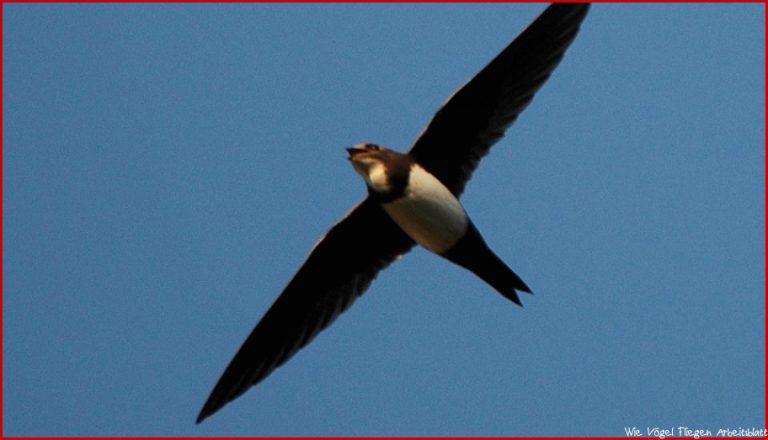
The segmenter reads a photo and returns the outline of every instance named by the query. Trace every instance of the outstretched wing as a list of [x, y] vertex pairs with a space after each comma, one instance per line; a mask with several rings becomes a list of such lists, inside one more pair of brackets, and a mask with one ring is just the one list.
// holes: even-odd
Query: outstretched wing
[[198, 416], [197, 424], [262, 380], [286, 361], [324, 329], [358, 297], [364, 292], [378, 273], [414, 245], [413, 241], [403, 233], [376, 202], [368, 198], [356, 206], [343, 220], [338, 223], [319, 241], [297, 273], [245, 341], [217, 383]]
[[491, 146], [501, 138], [506, 130], [531, 101], [534, 95], [547, 79], [563, 57], [564, 53], [575, 37], [589, 8], [589, 4], [552, 4], [534, 22], [481, 71], [448, 99], [419, 137], [409, 152], [418, 163], [433, 174], [457, 196], [462, 193], [466, 183], [482, 157], [487, 154]]

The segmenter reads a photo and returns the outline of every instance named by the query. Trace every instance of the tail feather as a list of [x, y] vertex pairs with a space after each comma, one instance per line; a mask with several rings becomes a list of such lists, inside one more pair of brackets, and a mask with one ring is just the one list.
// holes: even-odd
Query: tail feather
[[454, 263], [471, 271], [508, 299], [521, 306], [521, 302], [517, 292], [519, 291], [531, 293], [530, 289], [523, 280], [502, 261], [487, 245], [474, 225], [470, 223], [464, 236], [450, 249], [442, 254], [443, 257]]

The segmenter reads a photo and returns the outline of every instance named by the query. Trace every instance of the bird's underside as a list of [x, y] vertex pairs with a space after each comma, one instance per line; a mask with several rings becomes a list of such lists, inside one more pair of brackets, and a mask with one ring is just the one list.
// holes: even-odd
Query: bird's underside
[[[370, 155], [373, 165], [364, 169], [369, 195], [360, 202], [317, 243], [300, 268], [245, 341], [220, 378], [197, 417], [199, 423], [264, 379], [331, 323], [365, 291], [379, 272], [408, 251], [418, 242], [429, 249], [431, 241], [423, 242], [422, 237], [430, 236], [428, 223], [419, 223], [414, 231], [401, 227], [411, 219], [394, 214], [414, 192], [414, 169], [422, 169], [439, 182], [446, 200], [459, 197], [480, 160], [499, 139], [527, 106], [558, 64], [576, 35], [589, 8], [589, 4], [552, 4], [492, 61], [448, 99], [419, 136], [411, 149], [405, 154], [394, 153], [393, 160], [382, 156], [390, 153], [349, 151], [357, 170], [365, 155]], [[509, 299], [520, 304], [517, 292], [530, 290], [485, 244], [467, 216], [465, 222], [457, 221], [450, 240], [435, 240], [433, 252], [472, 271]], [[376, 160], [381, 161], [388, 180], [378, 186]], [[458, 212], [451, 201], [447, 213]], [[369, 150], [380, 150], [373, 144]], [[399, 180], [405, 174], [405, 183]]]

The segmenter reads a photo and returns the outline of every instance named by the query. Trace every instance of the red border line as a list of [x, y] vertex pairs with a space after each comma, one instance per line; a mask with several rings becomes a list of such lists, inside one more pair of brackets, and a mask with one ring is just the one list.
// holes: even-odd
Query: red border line
[[[3, 71], [4, 60], [3, 53], [4, 39], [2, 38], [3, 34], [3, 13], [4, 5], [0, 4], [0, 212], [4, 212], [3, 197], [3, 149], [4, 145], [3, 126], [3, 104], [4, 100], [3, 87], [4, 80]], [[4, 346], [3, 341], [3, 302], [3, 256], [0, 256], [0, 363], [2, 362], [2, 355]], [[1, 363], [0, 366], [0, 437], [4, 438], [3, 423], [3, 400], [1, 397], [4, 396], [2, 384], [3, 384], [3, 368]], [[0, 249], [4, 250], [3, 241], [2, 220], [3, 216], [0, 213]], [[3, 250], [2, 255], [5, 255]]]
[[[0, 0], [0, 3], [118, 3], [292, 3], [303, 4], [326, 3], [511, 3], [507, 0], [484, 0], [480, 1], [464, 0], [420, 0], [414, 1], [392, 0], [369, 0], [362, 2], [355, 0], [317, 0], [313, 1], [303, 0], [274, 0], [270, 1], [258, 0], [224, 0], [220, 1], [212, 0], [80, 0], [76, 1], [68, 0]], [[641, 0], [623, 1], [601, 0], [594, 0], [589, 3], [693, 3], [688, 0]], [[701, 0], [694, 3], [765, 3], [767, 0], [742, 0], [738, 1], [728, 0]], [[537, 0], [515, 0], [514, 3], [550, 3]], [[579, 1], [555, 1], [555, 3], [574, 3]]]

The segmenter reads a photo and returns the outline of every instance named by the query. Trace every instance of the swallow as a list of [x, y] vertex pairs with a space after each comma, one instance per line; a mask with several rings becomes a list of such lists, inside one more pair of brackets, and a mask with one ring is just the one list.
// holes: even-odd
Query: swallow
[[472, 272], [515, 304], [522, 305], [518, 292], [532, 291], [489, 247], [459, 201], [466, 184], [479, 163], [526, 107], [557, 66], [577, 34], [589, 8], [589, 4], [563, 4], [551, 5], [486, 66], [447, 100], [419, 136], [409, 151], [403, 153], [372, 143], [358, 144], [347, 149], [349, 162], [366, 183], [367, 195], [315, 245], [301, 267], [247, 338], [218, 381], [197, 417], [198, 424], [263, 380], [326, 328], [360, 296], [365, 292], [378, 273], [417, 245]]

